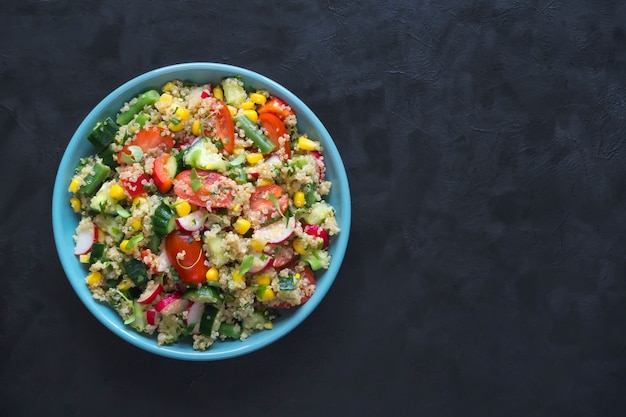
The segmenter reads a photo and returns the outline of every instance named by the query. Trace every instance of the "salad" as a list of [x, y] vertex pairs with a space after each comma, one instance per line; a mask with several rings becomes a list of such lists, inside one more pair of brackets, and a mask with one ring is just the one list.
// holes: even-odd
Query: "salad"
[[281, 311], [305, 304], [316, 290], [315, 270], [327, 269], [331, 261], [327, 245], [339, 231], [332, 206], [325, 200], [332, 184], [326, 179], [322, 144], [298, 129], [296, 114], [289, 104], [265, 91], [248, 88], [240, 77], [232, 76], [209, 85], [170, 80], [158, 90], [148, 90], [124, 104], [115, 117], [108, 117], [98, 122], [86, 139], [93, 144], [94, 154], [80, 159], [69, 187], [71, 207], [81, 217], [74, 236], [76, 257], [88, 268], [85, 281], [95, 299], [114, 308], [126, 324], [138, 332], [156, 335], [159, 346], [186, 340], [199, 350], [207, 350], [216, 340], [233, 339], [245, 340], [252, 332], [270, 330]]

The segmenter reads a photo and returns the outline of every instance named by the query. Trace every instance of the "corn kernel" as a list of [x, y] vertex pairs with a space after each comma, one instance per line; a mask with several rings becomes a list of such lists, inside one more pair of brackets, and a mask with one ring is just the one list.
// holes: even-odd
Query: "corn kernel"
[[91, 273], [86, 277], [86, 283], [91, 286], [96, 285], [102, 280], [102, 275], [100, 272], [96, 271]]
[[243, 152], [245, 152], [245, 149], [241, 147], [235, 147], [233, 150], [233, 155], [237, 156], [241, 154]]
[[304, 206], [305, 204], [305, 196], [303, 192], [301, 191], [297, 191], [294, 195], [293, 199], [294, 205], [296, 208], [300, 208]]
[[213, 96], [218, 99], [222, 101], [224, 100], [224, 97], [223, 90], [221, 87], [217, 86], [213, 88]]
[[86, 264], [90, 262], [90, 253], [86, 253], [88, 254], [83, 254], [79, 256], [79, 260], [81, 264], [82, 263]]
[[144, 204], [148, 201], [143, 197], [135, 197], [132, 202], [133, 205], [135, 206], [139, 206]]
[[98, 243], [105, 243], [106, 237], [106, 233], [103, 229], [99, 228], [98, 229], [98, 237], [97, 239]]
[[303, 136], [302, 136], [298, 138], [298, 147], [302, 150], [310, 151], [317, 150], [318, 148], [318, 143]]
[[254, 109], [255, 105], [252, 101], [243, 101], [245, 102], [241, 103], [240, 108], [244, 110], [249, 110]]
[[174, 112], [174, 115], [179, 119], [183, 121], [187, 120], [189, 118], [190, 112], [189, 110], [183, 107], [177, 107]]
[[125, 277], [119, 284], [118, 282], [117, 288], [121, 290], [126, 290], [130, 289], [133, 285], [129, 278]]
[[201, 124], [199, 120], [194, 120], [192, 124], [192, 134], [199, 137], [200, 133]]
[[121, 200], [125, 198], [125, 193], [124, 189], [121, 185], [117, 184], [113, 184], [110, 189], [109, 192], [110, 197], [117, 200]]
[[133, 218], [130, 223], [131, 227], [136, 231], [139, 231], [142, 227], [142, 223], [140, 219], [138, 218]]
[[238, 269], [234, 271], [232, 279], [235, 282], [243, 282], [245, 278], [245, 274], [241, 276]]
[[264, 323], [264, 328], [268, 330], [274, 329], [273, 328], [274, 326], [272, 322], [268, 322]]
[[77, 178], [73, 178], [71, 181], [69, 186], [68, 189], [69, 192], [75, 193], [78, 191], [79, 187], [79, 181]]
[[171, 92], [174, 90], [175, 86], [174, 82], [170, 81], [163, 86], [162, 90], [166, 92]]
[[169, 122], [167, 126], [170, 131], [175, 132], [181, 131], [184, 127], [184, 124], [180, 121], [176, 122], [178, 123]]
[[294, 239], [292, 246], [297, 253], [301, 254], [301, 255], [306, 253], [307, 252], [306, 247], [307, 246], [305, 242], [301, 239]]
[[261, 293], [256, 296], [262, 301], [268, 301], [274, 299], [275, 295], [274, 291], [270, 288], [268, 287], [259, 292]]
[[250, 95], [250, 99], [252, 103], [256, 104], [261, 105], [265, 104], [267, 99], [266, 98], [263, 94], [257, 93], [251, 93]]
[[158, 102], [165, 104], [169, 104], [173, 102], [173, 96], [167, 93], [163, 93], [159, 98]]
[[259, 186], [265, 186], [274, 184], [274, 183], [271, 179], [265, 178], [259, 178], [256, 185]]
[[262, 154], [260, 153], [250, 153], [246, 155], [246, 159], [249, 164], [254, 165], [260, 162], [264, 159]]
[[243, 114], [254, 123], [257, 123], [258, 119], [258, 113], [254, 110], [243, 110]]
[[206, 273], [206, 277], [207, 281], [212, 282], [217, 281], [219, 278], [219, 272], [216, 267], [211, 267]]
[[69, 200], [71, 208], [72, 208], [74, 212], [78, 213], [80, 211], [81, 207], [81, 203], [79, 199], [75, 197], [74, 197]]
[[271, 277], [268, 275], [257, 275], [255, 279], [257, 285], [270, 285], [271, 281]]
[[243, 235], [247, 233], [251, 226], [251, 223], [247, 220], [241, 217], [240, 217], [234, 222], [233, 227], [239, 234]]
[[230, 113], [233, 117], [237, 115], [237, 110], [234, 106], [228, 105], [227, 107]]
[[180, 203], [176, 204], [175, 209], [178, 216], [181, 217], [188, 215], [191, 211], [191, 206], [189, 202], [183, 200]]
[[262, 252], [264, 249], [266, 245], [266, 243], [260, 240], [252, 238], [250, 244], [251, 242], [251, 248], [256, 251], [258, 252]]
[[126, 239], [122, 241], [119, 246], [120, 250], [125, 253], [129, 253], [132, 252], [132, 249], [128, 249], [127, 246], [129, 242], [130, 241]]

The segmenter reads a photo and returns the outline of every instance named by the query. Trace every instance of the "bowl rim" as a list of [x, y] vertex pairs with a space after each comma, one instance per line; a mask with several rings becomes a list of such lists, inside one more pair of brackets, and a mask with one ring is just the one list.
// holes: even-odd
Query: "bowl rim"
[[[127, 81], [106, 95], [83, 119], [73, 134], [64, 151], [55, 178], [52, 199], [52, 223], [56, 250], [67, 278], [78, 297], [97, 320], [119, 337], [140, 349], [162, 356], [174, 359], [193, 361], [212, 361], [232, 358], [256, 351], [281, 339], [301, 324], [317, 307], [332, 285], [338, 274], [347, 250], [351, 224], [351, 200], [347, 174], [340, 154], [330, 134], [314, 112], [300, 99], [288, 89], [275, 81], [261, 74], [249, 69], [228, 64], [207, 62], [190, 62], [170, 65], [150, 70]], [[270, 334], [254, 341], [219, 341], [220, 344], [229, 343], [233, 346], [229, 350], [219, 351], [212, 347], [204, 351], [191, 350], [186, 345], [183, 351], [179, 344], [158, 346], [154, 338], [146, 335], [140, 334], [122, 324], [119, 315], [103, 315], [99, 310], [103, 308], [112, 309], [107, 304], [96, 302], [82, 279], [72, 279], [78, 270], [84, 272], [72, 251], [61, 250], [67, 246], [67, 232], [63, 226], [66, 221], [61, 207], [67, 204], [68, 197], [66, 172], [73, 171], [76, 164], [76, 154], [80, 144], [84, 139], [84, 132], [88, 132], [95, 124], [98, 116], [114, 103], [120, 100], [127, 101], [146, 88], [141, 86], [156, 78], [177, 73], [195, 71], [206, 71], [210, 73], [228, 73], [241, 76], [245, 80], [252, 80], [283, 99], [298, 110], [298, 114], [304, 113], [323, 144], [325, 156], [330, 156], [337, 178], [333, 178], [333, 186], [340, 189], [339, 206], [334, 208], [341, 211], [341, 230], [332, 244], [333, 248], [332, 259], [329, 269], [324, 271], [322, 285], [318, 282], [318, 286], [313, 297], [286, 317], [289, 321], [273, 328]]]

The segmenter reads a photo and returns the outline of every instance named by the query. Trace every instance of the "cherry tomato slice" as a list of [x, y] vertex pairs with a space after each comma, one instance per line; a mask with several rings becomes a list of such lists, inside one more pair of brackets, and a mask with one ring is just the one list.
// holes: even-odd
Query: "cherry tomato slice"
[[171, 135], [166, 133], [165, 129], [155, 126], [151, 126], [139, 131], [131, 141], [124, 146], [117, 156], [118, 163], [121, 164], [125, 163], [121, 155], [125, 154], [131, 157], [131, 153], [129, 149], [130, 146], [139, 146], [144, 153], [156, 148], [159, 147], [168, 152], [174, 145], [173, 139]]
[[168, 165], [167, 163], [171, 155], [167, 153], [158, 157], [154, 160], [153, 171], [153, 179], [156, 186], [160, 193], [164, 194], [168, 192], [172, 187], [173, 183], [173, 175], [169, 171]]
[[[278, 149], [280, 146], [279, 138], [287, 135], [287, 131], [283, 122], [273, 113], [266, 112], [266, 113], [259, 114], [259, 122], [266, 131], [268, 137], [276, 147]], [[288, 136], [283, 146], [286, 158], [287, 159], [291, 159], [291, 149]]]
[[250, 210], [261, 214], [264, 219], [268, 219], [274, 217], [278, 214], [273, 202], [268, 195], [271, 194], [276, 198], [281, 214], [287, 210], [289, 203], [289, 198], [281, 186], [273, 184], [264, 186], [257, 187], [251, 195], [249, 203]]
[[[315, 277], [313, 272], [307, 265], [300, 274], [300, 279], [303, 286], [316, 285]], [[272, 306], [272, 308], [282, 309], [287, 308], [296, 307], [286, 302], [282, 302]], [[305, 294], [301, 299], [300, 305], [306, 303], [310, 298], [312, 294]]]
[[232, 202], [236, 188], [236, 183], [228, 177], [212, 171], [196, 170], [196, 176], [192, 178], [192, 170], [186, 170], [179, 173], [174, 180], [174, 191], [176, 195], [192, 204], [207, 208], [207, 209], [228, 207]]
[[147, 173], [143, 173], [134, 181], [129, 181], [125, 179], [119, 179], [122, 186], [131, 198], [134, 198], [145, 194], [149, 191], [145, 187], [151, 184], [151, 178]]
[[193, 239], [191, 235], [178, 230], [175, 230], [165, 237], [165, 249], [170, 262], [184, 283], [201, 283], [206, 281], [206, 274], [209, 268], [205, 263], [207, 258], [202, 248], [202, 242]]
[[273, 113], [282, 120], [290, 116], [295, 115], [295, 111], [286, 103], [278, 97], [272, 97], [262, 106], [256, 111], [260, 114], [267, 113]]
[[210, 126], [205, 127], [205, 135], [209, 137], [214, 136], [220, 139], [222, 143], [224, 152], [228, 153], [232, 153], [234, 148], [234, 123], [228, 107], [222, 101], [216, 100], [212, 107], [212, 124], [216, 130], [212, 130]]

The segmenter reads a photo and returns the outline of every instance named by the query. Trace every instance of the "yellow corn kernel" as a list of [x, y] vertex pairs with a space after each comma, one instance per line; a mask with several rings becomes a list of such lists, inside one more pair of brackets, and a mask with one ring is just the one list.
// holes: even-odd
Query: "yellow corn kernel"
[[258, 119], [258, 113], [254, 110], [248, 109], [250, 110], [243, 110], [243, 114], [254, 123], [257, 123]]
[[235, 282], [243, 282], [245, 278], [245, 274], [243, 275], [242, 276], [239, 272], [239, 269], [238, 269], [234, 271], [232, 279]]
[[190, 111], [187, 109], [183, 107], [176, 107], [174, 114], [178, 119], [184, 121], [188, 119], [190, 114]]
[[159, 98], [158, 102], [165, 104], [169, 104], [173, 102], [173, 96], [167, 93], [163, 93]]
[[263, 251], [266, 245], [266, 243], [260, 240], [252, 238], [250, 244], [251, 242], [251, 247], [254, 251], [261, 252]]
[[139, 231], [142, 227], [142, 221], [138, 218], [133, 218], [130, 223], [131, 227], [136, 231]]
[[259, 178], [256, 185], [259, 186], [265, 186], [274, 184], [274, 183], [271, 179], [265, 178]]
[[192, 124], [192, 134], [199, 137], [200, 133], [201, 124], [199, 120], [194, 120]]
[[129, 278], [125, 277], [119, 284], [118, 282], [117, 288], [121, 290], [126, 290], [130, 289], [133, 285]]
[[98, 229], [98, 237], [97, 239], [98, 243], [105, 243], [106, 237], [106, 233], [103, 229], [99, 228]]
[[175, 87], [175, 86], [174, 82], [170, 82], [172, 81], [168, 82], [163, 86], [162, 90], [166, 92], [172, 92]]
[[175, 209], [178, 216], [181, 217], [185, 216], [191, 213], [191, 207], [190, 203], [184, 200], [177, 204], [176, 203]]
[[258, 293], [257, 296], [261, 301], [268, 301], [274, 299], [275, 295], [274, 291], [271, 288], [267, 287], [261, 291], [259, 295]]
[[221, 87], [217, 86], [213, 88], [213, 96], [218, 99], [222, 101], [224, 100], [224, 97], [223, 90]]
[[233, 117], [237, 115], [237, 110], [234, 106], [228, 105], [227, 107], [230, 113]]
[[79, 199], [75, 197], [74, 197], [69, 200], [71, 208], [72, 208], [74, 212], [78, 213], [80, 211], [81, 207], [81, 203]]
[[125, 198], [125, 191], [123, 187], [121, 185], [117, 184], [113, 184], [110, 189], [109, 192], [110, 197], [117, 200], [121, 200]]
[[235, 147], [233, 150], [233, 155], [237, 156], [241, 154], [243, 152], [245, 152], [245, 149], [241, 147]]
[[91, 273], [86, 277], [86, 283], [90, 286], [91, 286], [99, 284], [102, 279], [102, 275], [100, 272], [96, 271]]
[[239, 234], [243, 235], [247, 233], [251, 226], [251, 224], [248, 220], [241, 217], [240, 217], [234, 222], [233, 227]]
[[250, 99], [252, 103], [256, 104], [261, 105], [265, 104], [267, 99], [266, 98], [263, 94], [257, 93], [251, 93], [250, 95]]
[[216, 267], [211, 267], [206, 273], [206, 277], [207, 281], [212, 282], [217, 281], [219, 278], [219, 272]]
[[311, 151], [319, 149], [318, 148], [318, 143], [303, 136], [302, 136], [298, 138], [298, 143], [297, 141], [298, 147], [302, 150]]
[[262, 154], [260, 153], [250, 153], [246, 155], [246, 159], [249, 164], [254, 165], [260, 162], [264, 159]]
[[249, 110], [254, 109], [255, 105], [256, 104], [251, 101], [244, 101], [240, 106], [241, 109], [245, 110]]
[[86, 253], [88, 254], [83, 254], [79, 256], [79, 260], [81, 264], [82, 263], [86, 264], [90, 262], [90, 253]]
[[306, 247], [307, 246], [305, 242], [301, 239], [294, 239], [292, 246], [297, 253], [301, 254], [301, 255], [306, 253], [307, 252]]
[[130, 249], [127, 248], [127, 246], [129, 242], [130, 241], [126, 239], [122, 241], [119, 246], [120, 250], [125, 253], [130, 253], [132, 252], [132, 248]]
[[175, 132], [181, 131], [184, 127], [184, 124], [180, 121], [177, 123], [170, 122], [167, 126], [170, 131]]
[[73, 178], [71, 181], [69, 186], [68, 189], [69, 192], [75, 193], [78, 191], [79, 187], [80, 184], [78, 179], [77, 178]]
[[264, 275], [259, 275], [255, 277], [255, 282], [256, 280], [257, 285], [270, 285], [271, 281], [271, 277], [268, 275], [262, 274]]
[[305, 196], [303, 192], [301, 191], [297, 191], [294, 195], [293, 199], [294, 205], [296, 208], [300, 208], [304, 206], [305, 204]]
[[264, 328], [268, 330], [274, 329], [273, 328], [274, 326], [272, 322], [268, 322], [264, 323]]
[[148, 201], [143, 197], [138, 196], [138, 197], [133, 198], [132, 203], [135, 206], [139, 206], [144, 204]]

